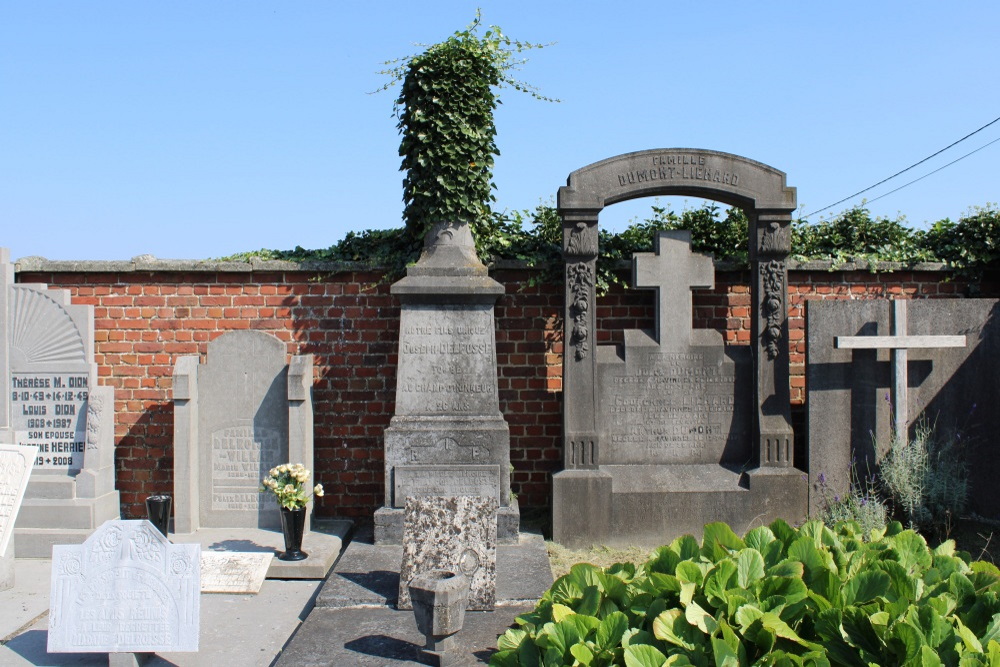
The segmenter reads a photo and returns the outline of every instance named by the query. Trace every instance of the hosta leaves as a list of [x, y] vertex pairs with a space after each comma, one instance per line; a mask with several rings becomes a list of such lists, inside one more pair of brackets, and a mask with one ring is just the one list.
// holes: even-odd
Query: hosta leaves
[[623, 636], [628, 629], [628, 620], [624, 613], [618, 612], [614, 612], [601, 620], [596, 632], [596, 642], [599, 647], [604, 648], [612, 648], [620, 644]]
[[742, 588], [749, 588], [751, 584], [764, 577], [764, 560], [760, 552], [747, 548], [740, 551], [737, 557], [737, 579], [738, 585]]
[[844, 584], [842, 592], [844, 604], [862, 604], [883, 596], [890, 592], [891, 578], [884, 572], [876, 570], [861, 573]]
[[702, 555], [714, 562], [726, 557], [731, 552], [746, 548], [745, 544], [732, 530], [727, 524], [719, 522], [705, 525], [704, 536], [701, 551]]
[[666, 661], [666, 656], [655, 647], [648, 645], [634, 645], [626, 648], [624, 652], [624, 659], [626, 667], [663, 667]]
[[653, 622], [652, 629], [654, 637], [688, 650], [694, 650], [703, 639], [696, 628], [689, 624], [680, 610], [672, 609], [662, 612]]
[[713, 616], [695, 602], [691, 602], [684, 611], [686, 620], [702, 632], [709, 635], [714, 634], [719, 625]]

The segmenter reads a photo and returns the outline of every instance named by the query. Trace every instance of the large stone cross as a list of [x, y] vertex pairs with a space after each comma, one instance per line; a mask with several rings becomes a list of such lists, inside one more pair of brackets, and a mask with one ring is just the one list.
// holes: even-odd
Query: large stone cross
[[897, 440], [904, 441], [907, 437], [907, 431], [909, 422], [907, 393], [908, 373], [907, 365], [909, 349], [922, 349], [960, 347], [966, 346], [966, 335], [907, 335], [907, 300], [893, 300], [891, 331], [892, 335], [884, 336], [835, 336], [835, 347], [841, 349], [887, 349], [891, 351], [891, 371], [893, 379], [891, 394], [891, 402], [893, 414], [893, 432]]
[[713, 288], [715, 273], [712, 257], [690, 253], [690, 232], [685, 230], [660, 232], [654, 239], [654, 253], [633, 253], [633, 288], [652, 288], [657, 290], [656, 338], [662, 349], [687, 349], [690, 345], [693, 319], [692, 288]]

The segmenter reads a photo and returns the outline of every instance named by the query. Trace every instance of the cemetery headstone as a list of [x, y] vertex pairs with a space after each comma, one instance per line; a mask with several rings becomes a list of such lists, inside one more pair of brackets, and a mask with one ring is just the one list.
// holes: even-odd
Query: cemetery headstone
[[264, 580], [273, 555], [269, 553], [253, 552], [222, 552], [202, 551], [201, 556], [201, 592], [206, 593], [231, 593], [254, 594], [259, 592]]
[[0, 368], [7, 389], [0, 400], [0, 438], [5, 435], [17, 444], [34, 446], [38, 449], [35, 465], [16, 524], [18, 557], [48, 557], [55, 543], [79, 543], [105, 521], [119, 516], [119, 498], [114, 486], [113, 388], [96, 386], [96, 366], [93, 359], [93, 307], [73, 304], [67, 290], [51, 290], [44, 284], [13, 283], [13, 269], [7, 249], [0, 249], [0, 330]]
[[[558, 194], [558, 208], [563, 224], [563, 253], [566, 263], [563, 372], [564, 470], [553, 476], [553, 538], [569, 546], [642, 543], [655, 546], [684, 533], [700, 534], [705, 522], [726, 521], [739, 531], [777, 517], [798, 521], [806, 515], [807, 491], [803, 474], [794, 470], [789, 379], [786, 260], [790, 250], [790, 225], [797, 198], [782, 172], [740, 156], [694, 149], [657, 149], [616, 156], [574, 171]], [[655, 255], [637, 253], [633, 261], [633, 285], [658, 290], [655, 331], [625, 331], [622, 346], [596, 346], [596, 269], [599, 215], [605, 206], [634, 198], [674, 194], [693, 195], [742, 207], [749, 220], [750, 277], [750, 346], [725, 346], [719, 332], [692, 330], [691, 289], [715, 284], [712, 260], [689, 255], [688, 242], [678, 235], [660, 235]]]
[[0, 591], [10, 589], [14, 584], [14, 556], [13, 549], [8, 551], [14, 528], [14, 524], [38, 449], [32, 446], [21, 446], [0, 444]]
[[280, 530], [279, 506], [268, 495], [257, 492], [263, 479], [272, 467], [286, 462], [301, 463], [313, 471], [312, 360], [312, 355], [294, 356], [290, 365], [286, 364], [286, 344], [269, 334], [253, 331], [238, 331], [224, 334], [209, 343], [206, 364], [200, 364], [198, 356], [180, 357], [175, 365], [173, 391], [175, 414], [174, 445], [175, 469], [175, 532], [192, 533], [202, 528], [256, 528]]
[[400, 330], [395, 413], [385, 433], [385, 504], [375, 512], [375, 539], [377, 544], [399, 544], [402, 538], [405, 501], [408, 497], [473, 495], [492, 498], [498, 502], [499, 538], [507, 543], [518, 539], [519, 512], [510, 492], [509, 429], [499, 409], [496, 362], [494, 306], [504, 287], [488, 277], [486, 268], [477, 258], [470, 229], [464, 224], [441, 223], [428, 232], [421, 260], [407, 270], [407, 276], [391, 286], [401, 303]]
[[991, 447], [1000, 428], [1000, 412], [990, 407], [988, 398], [995, 394], [1000, 368], [1000, 322], [997, 299], [916, 299], [905, 302], [898, 300], [809, 300], [806, 309], [807, 362], [806, 371], [810, 514], [817, 515], [831, 498], [843, 494], [851, 487], [852, 465], [862, 477], [874, 472], [897, 430], [912, 439], [915, 426], [921, 422], [933, 426], [940, 437], [958, 437], [969, 463], [970, 509], [987, 518], [1000, 519], [1000, 490], [995, 483], [1000, 471]]
[[199, 647], [200, 583], [199, 559], [201, 547], [196, 544], [172, 544], [148, 521], [116, 521], [106, 522], [81, 545], [58, 545], [53, 548], [48, 641], [48, 652], [117, 653], [194, 652]]
[[403, 539], [403, 552], [397, 605], [399, 609], [412, 609], [408, 586], [415, 576], [435, 570], [448, 570], [463, 574], [470, 582], [468, 609], [474, 611], [492, 611], [496, 602], [497, 501], [494, 497], [478, 496], [441, 497], [424, 496], [407, 498], [405, 505], [405, 523]]

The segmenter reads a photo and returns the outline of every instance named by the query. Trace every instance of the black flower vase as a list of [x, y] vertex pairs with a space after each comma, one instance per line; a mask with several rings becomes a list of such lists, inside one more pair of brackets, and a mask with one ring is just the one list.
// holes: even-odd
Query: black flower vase
[[167, 495], [154, 495], [147, 497], [145, 502], [146, 506], [148, 520], [166, 537], [167, 536], [171, 505], [171, 496]]
[[280, 512], [285, 551], [277, 557], [282, 561], [298, 561], [306, 559], [309, 555], [301, 550], [306, 514], [306, 508], [289, 509], [281, 507]]

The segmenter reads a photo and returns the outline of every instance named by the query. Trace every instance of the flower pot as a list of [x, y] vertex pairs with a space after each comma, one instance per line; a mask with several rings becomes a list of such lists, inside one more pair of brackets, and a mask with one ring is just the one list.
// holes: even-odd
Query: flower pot
[[306, 508], [287, 509], [281, 506], [280, 513], [285, 550], [278, 558], [285, 561], [297, 561], [306, 559], [308, 555], [300, 549], [303, 538], [306, 513]]
[[470, 580], [461, 573], [447, 570], [433, 570], [414, 577], [408, 585], [417, 627], [420, 632], [425, 635], [426, 645], [420, 654], [432, 664], [451, 664], [451, 659], [457, 648], [454, 635], [462, 629], [470, 588]]
[[145, 502], [146, 506], [148, 519], [165, 537], [167, 536], [172, 497], [168, 495], [154, 495], [147, 498]]

